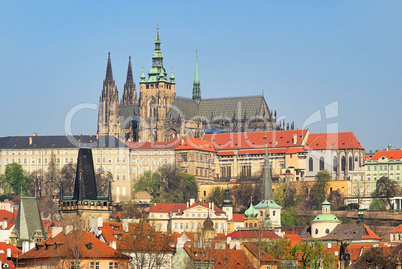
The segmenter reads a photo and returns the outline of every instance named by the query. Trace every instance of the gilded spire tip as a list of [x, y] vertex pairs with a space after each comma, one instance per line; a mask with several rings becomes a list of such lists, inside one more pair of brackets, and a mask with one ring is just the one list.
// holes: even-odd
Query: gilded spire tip
[[157, 23], [157, 30], [159, 30], [158, 21]]

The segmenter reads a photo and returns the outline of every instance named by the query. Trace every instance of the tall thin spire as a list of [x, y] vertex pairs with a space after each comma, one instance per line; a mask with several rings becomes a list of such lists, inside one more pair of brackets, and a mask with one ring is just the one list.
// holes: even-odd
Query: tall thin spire
[[121, 103], [123, 105], [132, 105], [137, 103], [137, 99], [136, 88], [134, 82], [132, 68], [131, 60], [131, 56], [129, 56], [129, 61], [128, 65], [126, 81], [124, 85], [124, 89], [123, 96]]
[[263, 199], [266, 200], [273, 200], [272, 181], [271, 171], [268, 154], [267, 140], [266, 142], [265, 155], [264, 159], [263, 178]]
[[106, 74], [105, 78], [105, 82], [109, 82], [113, 81], [113, 75], [111, 61], [110, 52], [108, 52], [108, 60]]
[[132, 68], [131, 60], [131, 56], [129, 56], [129, 60], [127, 72], [126, 83], [134, 83]]
[[155, 47], [154, 52], [152, 58], [152, 67], [148, 74], [149, 75], [148, 82], [157, 82], [161, 78], [160, 74], [163, 74], [163, 79], [166, 80], [167, 74], [167, 73], [163, 66], [163, 56], [161, 50], [161, 42], [159, 36], [159, 27], [157, 22], [157, 32], [155, 42]]
[[196, 51], [196, 57], [195, 70], [195, 74], [193, 84], [193, 93], [192, 98], [197, 104], [198, 105], [200, 103], [201, 99], [201, 91], [199, 75], [198, 58], [198, 51]]

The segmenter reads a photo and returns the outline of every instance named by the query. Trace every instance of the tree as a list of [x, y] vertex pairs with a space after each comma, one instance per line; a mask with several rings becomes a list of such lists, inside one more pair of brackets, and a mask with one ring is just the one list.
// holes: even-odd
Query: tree
[[328, 200], [333, 208], [337, 208], [343, 205], [344, 205], [344, 200], [342, 196], [339, 192], [339, 190], [335, 190], [337, 191], [331, 191], [329, 195]]
[[198, 195], [198, 190], [195, 177], [183, 171], [175, 165], [166, 165], [161, 167], [155, 172], [153, 173], [149, 171], [145, 172], [134, 186], [133, 194], [142, 191], [147, 191], [152, 197], [153, 202], [177, 203], [186, 201], [192, 198], [196, 198]]
[[76, 169], [75, 165], [71, 162], [69, 163], [64, 165], [62, 169], [61, 170], [61, 176], [63, 185], [63, 189], [64, 195], [73, 196], [74, 189], [74, 185], [76, 173]]
[[208, 202], [212, 202], [219, 207], [222, 207], [223, 202], [225, 199], [225, 191], [223, 188], [219, 187], [215, 187], [212, 191], [208, 196], [208, 199], [207, 197]]
[[241, 183], [236, 185], [235, 185], [232, 190], [233, 195], [236, 205], [239, 206], [248, 207], [250, 204], [250, 200], [251, 196], [253, 197], [253, 201], [260, 201], [262, 197], [261, 188], [261, 184], [259, 183], [254, 184], [252, 183]]
[[121, 218], [126, 219], [133, 219], [133, 218], [137, 219], [141, 218], [144, 212], [141, 211], [140, 208], [136, 202], [132, 200], [130, 200], [126, 202], [121, 202], [122, 210], [121, 214]]
[[305, 219], [299, 215], [295, 207], [289, 207], [285, 209], [284, 209], [281, 214], [281, 222], [282, 226], [286, 227], [293, 226], [302, 226], [307, 225], [307, 223]]
[[48, 167], [48, 171], [45, 176], [45, 180], [46, 184], [44, 184], [44, 189], [43, 187], [44, 192], [44, 196], [49, 197], [53, 197], [61, 188], [61, 175], [60, 170], [58, 166], [56, 157], [54, 153], [52, 152]]
[[113, 176], [111, 172], [104, 172], [106, 171], [102, 168], [98, 168], [96, 171], [95, 178], [96, 182], [97, 190], [98, 195], [106, 196], [108, 195], [109, 181], [113, 181]]
[[376, 183], [376, 188], [372, 194], [374, 197], [379, 198], [385, 198], [389, 204], [390, 208], [392, 208], [391, 197], [393, 197], [399, 193], [399, 187], [398, 183], [394, 180], [391, 180], [387, 177], [381, 177]]
[[385, 211], [386, 209], [386, 207], [384, 203], [381, 199], [375, 198], [374, 198], [371, 203], [369, 207], [369, 210], [374, 211]]
[[334, 268], [335, 262], [335, 256], [327, 251], [324, 247], [322, 241], [308, 240], [306, 241], [301, 241], [295, 244], [291, 251], [295, 258], [296, 256], [300, 257], [303, 268], [310, 268], [314, 266], [316, 268]]
[[363, 253], [363, 254], [354, 265], [354, 268], [358, 269], [362, 269], [387, 268], [397, 268], [396, 261], [395, 257], [389, 256], [384, 251], [382, 247], [372, 247]]
[[310, 191], [309, 198], [309, 204], [314, 208], [317, 210], [320, 209], [321, 205], [324, 201], [329, 187], [329, 181], [331, 181], [331, 177], [330, 173], [326, 170], [324, 170], [318, 172], [315, 177], [315, 182], [313, 186]]
[[30, 191], [31, 193], [35, 193], [36, 192], [38, 197], [42, 197], [42, 189], [43, 189], [45, 184], [42, 171], [40, 170], [38, 170], [33, 172], [28, 176], [33, 184], [31, 184], [31, 188]]
[[141, 219], [138, 223], [129, 223], [127, 228], [120, 241], [118, 249], [123, 253], [131, 257], [130, 262], [130, 268], [136, 268], [140, 269], [147, 268], [153, 268], [157, 269], [168, 265], [170, 261], [170, 255], [175, 251], [171, 248], [172, 240], [171, 235], [161, 233], [155, 230], [145, 219]]
[[11, 164], [6, 165], [5, 173], [4, 174], [0, 176], [0, 185], [3, 189], [5, 194], [8, 194], [12, 192], [16, 194], [22, 193], [26, 195], [31, 186], [32, 182], [30, 178], [24, 175], [22, 166], [19, 164], [15, 163], [11, 163]]
[[298, 198], [297, 198], [296, 194], [296, 190], [291, 184], [287, 182], [282, 182], [274, 191], [274, 199], [277, 204], [281, 205], [284, 209], [288, 207], [293, 207], [297, 205]]

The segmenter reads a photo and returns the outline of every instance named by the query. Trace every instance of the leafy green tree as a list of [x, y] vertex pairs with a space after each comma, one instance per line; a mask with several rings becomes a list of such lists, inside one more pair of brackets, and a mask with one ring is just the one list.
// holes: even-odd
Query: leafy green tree
[[374, 198], [369, 207], [369, 210], [374, 211], [385, 211], [386, 209], [386, 207], [384, 203], [381, 199], [375, 198]]
[[307, 225], [307, 223], [305, 219], [299, 215], [295, 207], [288, 207], [282, 211], [281, 216], [281, 222], [282, 226], [286, 227], [293, 226], [302, 226]]
[[261, 200], [262, 196], [261, 189], [261, 184], [259, 183], [255, 184], [251, 183], [242, 183], [235, 185], [232, 189], [232, 196], [234, 197], [235, 203], [237, 206], [241, 206], [248, 207], [250, 204], [250, 199], [252, 195], [254, 203]]
[[263, 250], [275, 258], [281, 260], [290, 260], [295, 259], [295, 257], [291, 255], [291, 251], [292, 247], [291, 245], [291, 241], [286, 239], [281, 239], [277, 240], [263, 241], [261, 247]]
[[331, 177], [330, 173], [326, 170], [324, 170], [318, 172], [315, 177], [315, 182], [310, 191], [309, 198], [309, 203], [313, 208], [317, 210], [320, 209], [321, 205], [324, 201], [329, 187], [329, 181], [331, 181]]
[[291, 184], [287, 182], [282, 182], [278, 187], [274, 189], [274, 199], [277, 204], [281, 205], [284, 209], [288, 207], [293, 207], [297, 205], [298, 198], [296, 195], [296, 190]]
[[225, 191], [223, 188], [219, 187], [215, 187], [210, 193], [207, 198], [208, 202], [212, 202], [219, 207], [222, 207], [223, 202], [225, 198]]
[[322, 241], [308, 240], [306, 241], [300, 241], [292, 248], [291, 252], [295, 257], [300, 256], [303, 268], [334, 268], [335, 262], [335, 256], [327, 251], [324, 247]]
[[30, 189], [32, 181], [30, 178], [24, 175], [23, 169], [21, 165], [16, 163], [12, 163], [7, 165], [6, 166], [5, 172], [4, 174], [0, 176], [0, 185], [3, 189], [5, 194], [9, 194], [9, 193], [13, 192], [16, 194], [21, 194], [21, 190], [26, 196], [28, 194], [28, 190]]
[[197, 198], [198, 194], [198, 190], [195, 177], [183, 171], [175, 165], [167, 165], [161, 167], [155, 172], [153, 173], [149, 171], [143, 174], [134, 186], [134, 194], [140, 191], [147, 191], [153, 198], [151, 199], [155, 202], [175, 203], [187, 201], [191, 198]]
[[381, 177], [376, 183], [376, 188], [372, 194], [374, 197], [379, 198], [385, 198], [389, 204], [390, 208], [392, 207], [391, 198], [395, 196], [399, 193], [399, 187], [398, 183], [394, 180], [391, 180], [387, 177]]

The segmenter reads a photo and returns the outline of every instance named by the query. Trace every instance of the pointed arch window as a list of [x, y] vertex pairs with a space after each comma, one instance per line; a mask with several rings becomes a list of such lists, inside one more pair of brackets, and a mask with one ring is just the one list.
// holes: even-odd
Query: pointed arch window
[[309, 159], [309, 171], [313, 171], [313, 160], [311, 156]]
[[346, 157], [344, 156], [342, 156], [341, 161], [341, 171], [343, 171], [343, 173], [346, 169]]
[[319, 164], [319, 170], [322, 171], [324, 170], [324, 157], [320, 157]]
[[337, 156], [334, 156], [333, 161], [333, 171], [336, 172], [338, 171], [338, 160]]
[[353, 159], [351, 155], [349, 158], [349, 171], [353, 171]]

